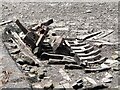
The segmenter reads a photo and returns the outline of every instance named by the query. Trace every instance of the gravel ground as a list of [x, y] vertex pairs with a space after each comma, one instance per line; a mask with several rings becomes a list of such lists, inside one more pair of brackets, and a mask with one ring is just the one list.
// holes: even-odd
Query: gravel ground
[[[32, 23], [40, 22], [53, 18], [55, 22], [56, 25], [56, 23], [60, 25], [62, 24], [64, 26], [69, 26], [71, 31], [74, 30], [87, 30], [90, 32], [92, 32], [102, 30], [107, 30], [111, 29], [115, 32], [105, 38], [102, 39], [115, 43], [113, 42], [118, 42], [118, 2], [110, 2], [104, 3], [106, 2], [101, 3], [93, 2], [89, 3], [85, 2], [77, 3], [79, 2], [60, 2], [62, 3], [54, 2], [55, 3], [47, 2], [27, 2], [11, 3], [13, 2], [6, 3], [8, 2], [3, 2], [2, 5], [2, 18], [0, 18], [0, 21], [13, 20], [17, 18], [25, 25], [28, 25]], [[107, 55], [109, 52], [110, 51], [107, 51]], [[2, 41], [0, 44], [1, 45], [2, 45]], [[9, 54], [4, 53], [7, 55]], [[71, 32], [72, 34], [74, 33], [72, 32]], [[111, 52], [113, 50], [112, 48]], [[115, 86], [117, 84], [116, 82]], [[114, 84], [113, 86], [115, 87]], [[116, 79], [115, 81], [117, 81]]]

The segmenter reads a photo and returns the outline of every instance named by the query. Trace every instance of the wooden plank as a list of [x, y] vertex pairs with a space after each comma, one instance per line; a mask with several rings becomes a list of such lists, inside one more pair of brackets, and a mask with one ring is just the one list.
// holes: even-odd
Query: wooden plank
[[23, 52], [24, 55], [32, 59], [36, 64], [40, 64], [41, 63], [40, 60], [39, 61], [35, 55], [33, 55], [33, 54], [30, 49], [30, 47], [29, 49], [21, 39], [17, 33], [15, 32], [11, 32], [13, 36], [13, 40], [15, 41], [21, 52]]
[[23, 32], [25, 34], [27, 34], [28, 30], [22, 25], [18, 19], [15, 21], [15, 22]]

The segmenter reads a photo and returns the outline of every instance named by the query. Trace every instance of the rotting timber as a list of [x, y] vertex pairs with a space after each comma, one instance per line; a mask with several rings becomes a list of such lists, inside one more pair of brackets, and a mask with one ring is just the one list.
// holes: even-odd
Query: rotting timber
[[[70, 88], [77, 89], [90, 90], [98, 88], [100, 89], [109, 87], [110, 86], [106, 84], [107, 81], [110, 82], [112, 77], [108, 78], [109, 77], [105, 78], [105, 82], [101, 80], [97, 80], [96, 78], [89, 77], [85, 76], [92, 73], [97, 73], [101, 72], [106, 73], [110, 70], [114, 68], [109, 65], [110, 64], [105, 64], [108, 59], [108, 58], [101, 55], [101, 48], [95, 46], [86, 41], [88, 39], [98, 35], [102, 33], [101, 31], [92, 33], [81, 38], [77, 37], [78, 38], [73, 38], [67, 37], [63, 35], [59, 36], [50, 28], [49, 29], [49, 25], [53, 23], [53, 19], [51, 19], [46, 22], [39, 24], [35, 25], [31, 25], [31, 28], [25, 28], [19, 20], [17, 20], [13, 23], [19, 27], [17, 28], [13, 27], [15, 26], [10, 25], [6, 26], [6, 27], [3, 34], [3, 41], [9, 52], [11, 56], [15, 61], [18, 66], [22, 72], [26, 74], [29, 77], [27, 77], [30, 82], [32, 86], [32, 88], [37, 88], [52, 89], [56, 88], [61, 89], [59, 88], [65, 89]], [[79, 73], [83, 74], [83, 77], [76, 77], [72, 81], [70, 77], [66, 72], [67, 69], [69, 73], [69, 70], [74, 70], [75, 73]], [[51, 73], [51, 68], [53, 68], [53, 70]], [[56, 77], [51, 76], [54, 74]], [[57, 78], [58, 75], [58, 80], [53, 78]], [[80, 72], [76, 71], [80, 69]]]

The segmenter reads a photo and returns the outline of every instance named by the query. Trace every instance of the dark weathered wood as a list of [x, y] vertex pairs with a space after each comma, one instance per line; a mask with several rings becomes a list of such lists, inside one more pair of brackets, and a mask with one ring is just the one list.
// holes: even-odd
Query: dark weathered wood
[[63, 59], [64, 55], [54, 54], [52, 54], [46, 53], [45, 52], [41, 54], [41, 59], [50, 59], [48, 58], [55, 59]]
[[15, 21], [15, 22], [23, 32], [25, 34], [27, 34], [28, 30], [22, 25], [18, 19]]
[[84, 68], [79, 65], [70, 64], [66, 64], [64, 68], [67, 69], [81, 69]]
[[11, 32], [13, 36], [13, 39], [20, 50], [24, 55], [32, 59], [36, 64], [40, 64], [41, 63], [37, 58], [34, 54], [33, 56], [33, 54], [30, 49], [30, 47], [29, 49], [21, 39], [17, 33], [15, 32]]
[[38, 38], [38, 35], [33, 32], [28, 32], [25, 37], [24, 40], [24, 42], [28, 45], [33, 49], [36, 47], [36, 44], [35, 44]]

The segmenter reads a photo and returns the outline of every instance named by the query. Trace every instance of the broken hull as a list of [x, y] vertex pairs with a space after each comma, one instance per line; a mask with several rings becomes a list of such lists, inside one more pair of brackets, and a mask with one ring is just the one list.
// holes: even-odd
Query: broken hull
[[[98, 71], [102, 69], [95, 69], [93, 70], [93, 68], [105, 68], [100, 66], [102, 64], [107, 60], [105, 59], [103, 60], [101, 55], [100, 54], [100, 50], [96, 51], [96, 48], [92, 45], [89, 46], [91, 47], [83, 47], [90, 42], [85, 42], [85, 44], [81, 44], [84, 42], [80, 42], [76, 47], [77, 47], [81, 48], [76, 50], [72, 49], [72, 47], [77, 44], [73, 43], [76, 41], [71, 41], [73, 42], [72, 45], [68, 42], [70, 45], [70, 51], [67, 55], [63, 54], [59, 54], [54, 52], [54, 50], [52, 50], [52, 53], [47, 52], [47, 54], [42, 54], [44, 53], [40, 54], [43, 55], [44, 59], [39, 58], [33, 53], [31, 48], [25, 44], [21, 37], [20, 39], [19, 37], [19, 33], [15, 32], [10, 33], [8, 32], [7, 34], [6, 29], [5, 32], [3, 34], [3, 41], [10, 55], [16, 63], [22, 72], [26, 74], [28, 77], [28, 79], [33, 87], [34, 89], [34, 84], [39, 82], [39, 83], [41, 87], [39, 88], [53, 88], [57, 87], [59, 84], [63, 86], [63, 88], [73, 88], [75, 87], [71, 87], [76, 80], [79, 79], [79, 75], [81, 75], [81, 79], [85, 82], [82, 83], [82, 87], [78, 85], [77, 88], [85, 89], [90, 88], [96, 88], [94, 87], [105, 88], [109, 86], [104, 86], [104, 83], [99, 80], [99, 82], [96, 77], [97, 75], [100, 77], [102, 76], [99, 76], [112, 69], [110, 68], [106, 70], [103, 70], [103, 72], [100, 72]], [[87, 75], [95, 80], [93, 81], [97, 83], [97, 85], [95, 85], [92, 83], [90, 82], [94, 82], [90, 79], [87, 81], [84, 80], [84, 79], [86, 75]], [[92, 78], [91, 75], [93, 73], [85, 73], [86, 68], [95, 72], [96, 76], [95, 74]], [[51, 64], [50, 61], [51, 63], [51, 58], [54, 58], [53, 60]], [[56, 85], [52, 84], [55, 82], [58, 84]], [[66, 70], [65, 66], [68, 65], [67, 69]], [[72, 52], [74, 55], [69, 54]], [[47, 82], [51, 82], [49, 83], [47, 85]], [[102, 73], [99, 75], [97, 74]], [[93, 49], [88, 49], [91, 48]], [[61, 52], [63, 52], [62, 50]], [[53, 57], [57, 57], [55, 58]], [[89, 85], [90, 83], [90, 87]], [[54, 85], [54, 87], [52, 86]], [[80, 47], [79, 45], [80, 44]], [[44, 56], [45, 55], [47, 56]], [[73, 75], [75, 76], [72, 76]]]

